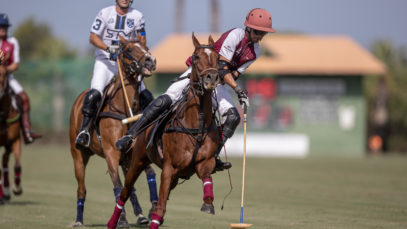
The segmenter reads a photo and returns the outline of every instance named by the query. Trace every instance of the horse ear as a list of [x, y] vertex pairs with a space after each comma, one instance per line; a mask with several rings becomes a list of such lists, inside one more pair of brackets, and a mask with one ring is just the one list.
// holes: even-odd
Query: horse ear
[[120, 35], [119, 36], [119, 44], [122, 45], [126, 43], [127, 41], [125, 38]]
[[210, 46], [214, 46], [214, 42], [215, 43], [211, 35], [209, 35], [208, 42]]
[[200, 46], [200, 44], [196, 37], [195, 36], [193, 31], [192, 36], [192, 38], [195, 49], [196, 48]]

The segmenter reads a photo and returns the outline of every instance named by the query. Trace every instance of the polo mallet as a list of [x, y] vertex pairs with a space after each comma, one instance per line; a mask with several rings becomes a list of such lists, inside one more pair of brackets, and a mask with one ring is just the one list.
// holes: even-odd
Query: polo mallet
[[243, 219], [244, 201], [244, 195], [245, 177], [245, 173], [246, 153], [246, 136], [247, 116], [247, 107], [245, 103], [244, 106], [244, 123], [243, 121], [244, 129], [244, 140], [243, 159], [243, 167], [242, 184], [241, 203], [241, 210], [240, 219], [240, 223], [236, 224], [230, 224], [230, 228], [232, 229], [239, 228], [248, 228], [253, 225], [251, 224], [249, 224], [243, 223]]
[[126, 89], [123, 76], [122, 74], [121, 67], [119, 60], [119, 58], [116, 59], [117, 62], [119, 74], [120, 77], [123, 90], [126, 102], [127, 105], [130, 113], [131, 118], [132, 117], [134, 116], [132, 110], [131, 106], [130, 105]]
[[138, 114], [134, 116], [124, 119], [121, 120], [122, 124], [126, 124], [134, 122], [138, 120], [142, 115], [142, 113], [141, 113], [139, 114]]

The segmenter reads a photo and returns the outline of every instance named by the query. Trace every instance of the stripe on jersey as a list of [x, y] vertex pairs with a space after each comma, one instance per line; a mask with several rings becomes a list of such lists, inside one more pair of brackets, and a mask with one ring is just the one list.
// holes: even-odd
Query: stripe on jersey
[[115, 30], [116, 29], [122, 29], [123, 31], [124, 27], [126, 18], [126, 16], [121, 16], [117, 15], [116, 18]]

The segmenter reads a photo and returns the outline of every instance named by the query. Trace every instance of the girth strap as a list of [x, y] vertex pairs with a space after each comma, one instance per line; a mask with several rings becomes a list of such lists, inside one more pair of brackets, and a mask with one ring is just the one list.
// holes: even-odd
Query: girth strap
[[[164, 130], [164, 133], [169, 133], [173, 132], [184, 133], [192, 135], [197, 135], [201, 133], [199, 129], [197, 128], [187, 128], [172, 126], [171, 126]], [[203, 133], [206, 133], [214, 131], [218, 131], [218, 127], [216, 125], [212, 125], [212, 126], [203, 129]]]

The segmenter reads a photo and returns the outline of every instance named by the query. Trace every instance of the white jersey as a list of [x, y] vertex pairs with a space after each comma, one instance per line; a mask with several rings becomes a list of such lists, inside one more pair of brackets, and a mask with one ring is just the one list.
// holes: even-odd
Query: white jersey
[[[120, 34], [123, 37], [128, 40], [132, 40], [136, 39], [137, 35], [137, 31], [144, 30], [145, 20], [142, 13], [130, 7], [126, 15], [119, 15], [116, 11], [116, 7], [115, 5], [108, 7], [101, 10], [97, 15], [92, 25], [90, 32], [95, 34], [99, 36], [107, 46], [118, 44]], [[95, 57], [98, 59], [109, 59], [109, 53], [103, 50], [97, 48], [95, 51]]]
[[20, 61], [19, 48], [19, 44], [16, 38], [14, 37], [8, 37], [7, 40], [9, 43], [13, 44], [14, 48], [13, 54], [14, 60], [15, 63], [19, 63]]

